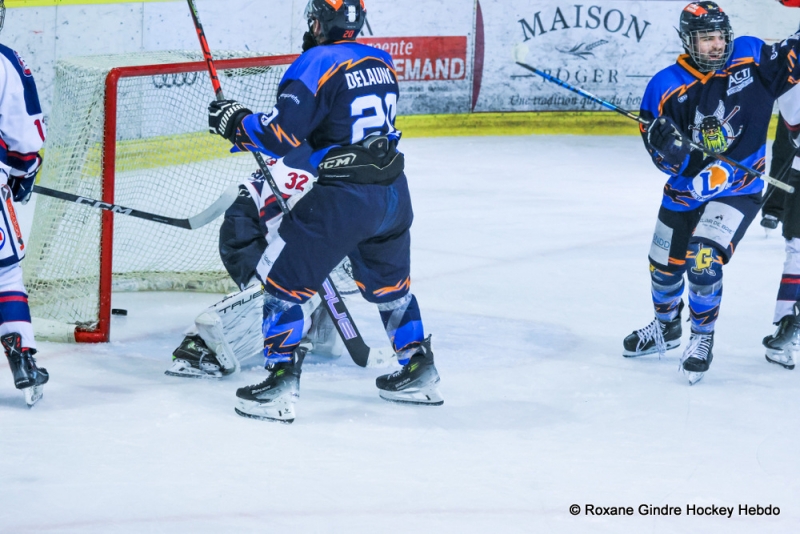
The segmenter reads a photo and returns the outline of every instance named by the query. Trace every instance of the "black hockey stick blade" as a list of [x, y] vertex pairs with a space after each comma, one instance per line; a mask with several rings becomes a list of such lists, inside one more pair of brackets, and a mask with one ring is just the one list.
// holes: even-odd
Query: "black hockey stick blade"
[[191, 230], [199, 228], [206, 225], [223, 214], [237, 198], [239, 188], [238, 184], [231, 184], [216, 201], [203, 211], [187, 219], [181, 219], [164, 216], [142, 211], [81, 196], [36, 185], [33, 186], [33, 192], [58, 199], [123, 215], [135, 217], [157, 223], [169, 225]]

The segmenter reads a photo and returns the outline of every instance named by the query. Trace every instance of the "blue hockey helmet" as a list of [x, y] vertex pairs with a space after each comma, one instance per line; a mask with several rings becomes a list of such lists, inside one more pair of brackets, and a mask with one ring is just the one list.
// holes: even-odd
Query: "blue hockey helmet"
[[305, 12], [309, 27], [309, 31], [313, 34], [313, 27], [314, 21], [318, 21], [321, 29], [319, 41], [332, 42], [344, 40], [355, 40], [360, 32], [366, 20], [366, 9], [364, 5], [364, 0], [309, 0]]
[[[725, 66], [733, 51], [733, 42], [734, 36], [728, 15], [715, 3], [710, 1], [692, 2], [685, 7], [681, 14], [678, 32], [682, 41], [685, 50], [691, 57], [700, 69], [705, 72], [715, 71]], [[725, 51], [720, 58], [710, 58], [706, 55], [700, 54], [697, 48], [697, 38], [719, 30], [726, 43]]]

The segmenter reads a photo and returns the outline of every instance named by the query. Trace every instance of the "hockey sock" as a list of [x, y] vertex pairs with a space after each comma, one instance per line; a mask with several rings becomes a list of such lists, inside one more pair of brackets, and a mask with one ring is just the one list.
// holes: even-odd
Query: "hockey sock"
[[659, 320], [663, 322], [668, 322], [673, 320], [677, 316], [680, 300], [684, 290], [683, 270], [672, 272], [659, 269], [651, 263], [651, 291], [656, 315]]
[[398, 362], [402, 365], [406, 364], [424, 338], [424, 332], [419, 307], [413, 294], [409, 293], [404, 296], [391, 302], [377, 304], [387, 334], [398, 357]]
[[722, 267], [724, 262], [720, 253], [715, 247], [701, 243], [691, 242], [687, 252], [687, 263], [689, 267], [687, 274], [689, 282], [689, 304], [691, 315], [692, 330], [699, 333], [709, 333], [713, 332], [722, 296]]
[[307, 319], [300, 305], [287, 302], [267, 294], [265, 297], [262, 330], [264, 337], [264, 353], [266, 364], [292, 361], [292, 354], [310, 327], [310, 323]]
[[800, 301], [800, 239], [795, 238], [791, 239], [787, 239], [785, 243], [786, 256], [777, 298], [774, 317], [774, 323], [778, 323], [783, 317], [793, 314], [793, 307], [796, 301]]

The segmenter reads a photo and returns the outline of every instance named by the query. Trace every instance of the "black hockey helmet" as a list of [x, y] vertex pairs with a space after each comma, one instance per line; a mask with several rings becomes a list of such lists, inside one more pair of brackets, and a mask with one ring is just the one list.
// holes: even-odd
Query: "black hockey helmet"
[[332, 42], [344, 40], [355, 40], [360, 32], [366, 18], [366, 9], [364, 5], [364, 0], [309, 0], [305, 12], [309, 26], [309, 30], [313, 35], [313, 24], [315, 20], [321, 24], [321, 34], [325, 42]]
[[[700, 69], [705, 72], [715, 71], [725, 66], [733, 51], [733, 33], [728, 15], [715, 3], [710, 1], [692, 2], [685, 7], [681, 14], [678, 32], [682, 41], [685, 50], [691, 57]], [[721, 58], [713, 59], [706, 57], [701, 57], [697, 49], [697, 37], [719, 30], [726, 42], [726, 48]]]

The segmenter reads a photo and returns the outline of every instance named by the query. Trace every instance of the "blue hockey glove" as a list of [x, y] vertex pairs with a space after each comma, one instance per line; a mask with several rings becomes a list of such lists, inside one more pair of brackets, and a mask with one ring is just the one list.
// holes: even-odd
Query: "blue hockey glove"
[[209, 111], [208, 123], [210, 133], [217, 134], [233, 142], [236, 131], [244, 118], [252, 112], [234, 100], [218, 100], [210, 103], [208, 107]]
[[675, 123], [668, 117], [659, 117], [650, 124], [647, 133], [647, 139], [649, 144], [662, 155], [665, 161], [672, 165], [680, 166], [689, 154], [690, 148], [687, 139], [683, 136]]
[[8, 184], [12, 192], [13, 198], [14, 201], [24, 205], [29, 201], [32, 194], [32, 190], [38, 170], [34, 171], [23, 176], [12, 176], [8, 178]]

